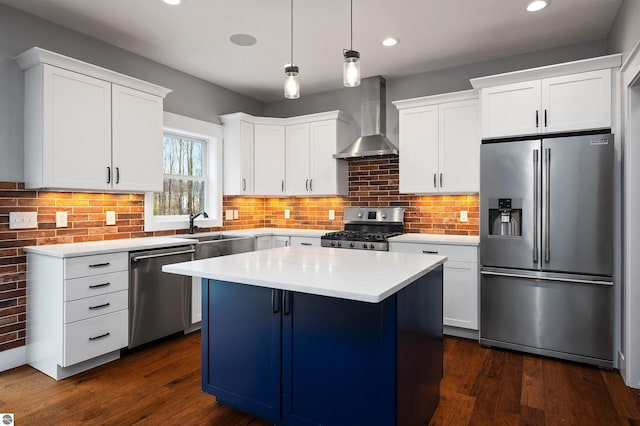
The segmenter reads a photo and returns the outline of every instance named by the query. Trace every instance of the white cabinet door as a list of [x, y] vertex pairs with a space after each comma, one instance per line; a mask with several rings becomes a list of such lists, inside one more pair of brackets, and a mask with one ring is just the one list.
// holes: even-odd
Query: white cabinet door
[[[40, 161], [28, 161], [25, 172], [26, 186], [31, 187], [48, 187], [66, 189], [84, 189], [107, 190], [112, 189], [108, 175], [111, 165], [111, 84], [107, 82], [80, 74], [43, 64], [43, 98], [41, 103], [43, 124], [43, 134], [41, 142], [35, 134], [35, 140], [27, 142], [25, 154], [27, 158], [39, 158]], [[27, 85], [26, 97], [38, 96], [36, 89], [33, 93]], [[40, 103], [35, 99], [27, 99], [27, 103], [36, 105]], [[34, 129], [25, 129], [25, 136], [29, 138]], [[26, 111], [27, 116], [33, 111]]]
[[438, 192], [438, 140], [439, 136], [438, 123], [438, 105], [430, 105], [430, 106], [411, 108], [400, 110], [399, 115], [399, 130], [400, 138], [399, 149], [401, 153], [399, 161], [399, 189], [401, 193], [425, 193]]
[[440, 192], [479, 192], [480, 168], [480, 145], [478, 100], [473, 100], [446, 103], [439, 106], [439, 169], [438, 183]]
[[285, 169], [285, 131], [284, 126], [278, 125], [270, 125], [256, 124], [254, 127], [254, 159], [255, 163], [254, 176], [255, 181], [254, 186], [256, 195], [284, 195], [285, 189], [284, 185], [285, 179], [284, 175]]
[[163, 106], [162, 98], [139, 91], [112, 84], [112, 115], [113, 189], [136, 192], [158, 192], [163, 190]]
[[284, 247], [288, 247], [290, 244], [290, 237], [288, 236], [273, 236], [272, 239], [272, 247], [275, 248]]
[[271, 236], [258, 236], [260, 237], [256, 237], [256, 251], [262, 250], [269, 249], [273, 247], [273, 237]]
[[223, 186], [225, 195], [252, 195], [254, 192], [254, 181], [253, 177], [254, 167], [254, 125], [238, 118], [234, 120], [229, 119], [224, 121], [224, 139], [223, 146], [224, 166], [223, 170], [224, 174]]
[[287, 195], [306, 195], [309, 190], [309, 183], [310, 177], [309, 173], [310, 153], [310, 126], [306, 123], [293, 125], [286, 126], [286, 131], [285, 142], [286, 146], [285, 150], [286, 154], [285, 161], [286, 173], [285, 171], [286, 181], [285, 187]]
[[443, 324], [445, 325], [477, 330], [478, 326], [478, 267], [477, 263], [462, 262], [454, 261], [446, 261], [444, 268], [443, 309]]
[[338, 181], [339, 177], [338, 168], [338, 161], [342, 162], [345, 160], [337, 160], [332, 157], [337, 152], [338, 140], [337, 120], [322, 120], [324, 121], [312, 122], [310, 125], [311, 148], [310, 159], [311, 166], [309, 188], [310, 193], [314, 195], [335, 195], [341, 192], [338, 187]]
[[482, 116], [482, 138], [493, 138], [516, 135], [538, 134], [542, 128], [541, 98], [540, 94], [541, 86], [540, 80], [483, 88], [480, 92]]
[[551, 78], [542, 80], [542, 95], [543, 123], [546, 132], [553, 132], [607, 128], [611, 127], [612, 98], [611, 93], [611, 69], [600, 70]]

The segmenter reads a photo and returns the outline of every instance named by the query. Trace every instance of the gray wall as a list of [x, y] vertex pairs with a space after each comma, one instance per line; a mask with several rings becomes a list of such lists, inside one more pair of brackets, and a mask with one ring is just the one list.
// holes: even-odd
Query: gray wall
[[608, 51], [611, 53], [623, 53], [623, 61], [627, 59], [628, 54], [638, 41], [640, 41], [640, 0], [623, 0], [617, 15], [608, 36]]
[[144, 58], [127, 51], [6, 6], [0, 5], [0, 181], [23, 182], [23, 126], [24, 84], [23, 73], [12, 58], [33, 46], [37, 46], [169, 88], [174, 91], [166, 97], [164, 110], [219, 124], [218, 115], [240, 111], [258, 115], [263, 115], [263, 104], [256, 100], [207, 82]]
[[[398, 113], [391, 101], [471, 89], [469, 79], [484, 76], [599, 56], [607, 55], [607, 44], [605, 39], [561, 47], [500, 59], [494, 60], [387, 80], [387, 136], [397, 144], [398, 138]], [[320, 94], [303, 96], [295, 101], [285, 100], [266, 104], [264, 110], [265, 116], [286, 117], [339, 109], [349, 114], [360, 124], [360, 92], [359, 88], [346, 88]], [[363, 64], [367, 58], [362, 58]]]

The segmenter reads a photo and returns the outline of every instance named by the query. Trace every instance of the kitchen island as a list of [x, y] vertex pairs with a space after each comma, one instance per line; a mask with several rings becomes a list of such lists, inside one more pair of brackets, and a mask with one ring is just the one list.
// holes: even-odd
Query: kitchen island
[[437, 405], [442, 369], [442, 265], [446, 260], [445, 256], [308, 247], [286, 247], [164, 266], [163, 271], [203, 278], [202, 363], [202, 388], [221, 402], [281, 425], [402, 425], [427, 424]]

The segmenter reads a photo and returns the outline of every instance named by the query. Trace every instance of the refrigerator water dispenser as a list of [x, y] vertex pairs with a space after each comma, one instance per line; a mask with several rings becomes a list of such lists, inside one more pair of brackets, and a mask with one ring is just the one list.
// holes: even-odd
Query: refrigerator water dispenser
[[521, 202], [512, 203], [512, 198], [498, 198], [500, 199], [490, 201], [489, 212], [489, 225], [490, 235], [501, 236], [522, 236], [522, 208], [515, 208], [519, 204], [521, 207]]

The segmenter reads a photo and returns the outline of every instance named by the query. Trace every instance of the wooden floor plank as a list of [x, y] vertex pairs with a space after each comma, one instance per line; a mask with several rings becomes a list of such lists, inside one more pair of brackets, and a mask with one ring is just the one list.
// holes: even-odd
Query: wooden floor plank
[[[0, 373], [0, 412], [14, 413], [18, 425], [174, 425], [265, 426], [269, 423], [217, 403], [213, 396], [200, 392], [200, 338], [197, 332], [127, 353], [121, 359], [61, 381], [56, 381], [27, 366]], [[441, 398], [430, 424], [434, 426], [495, 425], [553, 426], [558, 425], [594, 426], [607, 425], [640, 425], [640, 391], [626, 387], [617, 371], [601, 370], [591, 366], [510, 351], [481, 347], [476, 341], [446, 337], [444, 349], [444, 378], [441, 384]]]

